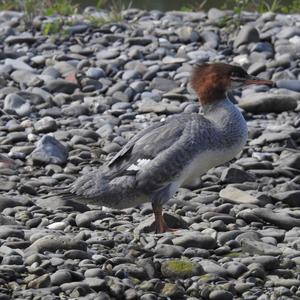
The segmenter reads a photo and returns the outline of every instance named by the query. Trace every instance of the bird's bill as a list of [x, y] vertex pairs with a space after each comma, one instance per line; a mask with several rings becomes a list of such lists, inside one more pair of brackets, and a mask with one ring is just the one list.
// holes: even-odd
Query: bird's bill
[[273, 86], [274, 84], [274, 82], [270, 80], [263, 79], [258, 77], [253, 76], [249, 76], [244, 82], [245, 85], [250, 85], [254, 84], [259, 85], [269, 85]]

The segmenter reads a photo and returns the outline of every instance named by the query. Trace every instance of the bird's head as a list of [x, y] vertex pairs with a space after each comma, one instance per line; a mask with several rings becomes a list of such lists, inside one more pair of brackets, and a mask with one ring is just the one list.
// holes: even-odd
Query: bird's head
[[217, 100], [221, 100], [226, 98], [225, 93], [230, 90], [253, 84], [262, 85], [274, 85], [273, 81], [263, 79], [250, 75], [242, 68], [238, 66], [222, 63], [214, 63], [210, 64], [204, 63], [206, 64], [196, 65], [193, 71], [191, 78], [191, 85], [198, 95], [199, 99], [202, 104], [208, 104]]

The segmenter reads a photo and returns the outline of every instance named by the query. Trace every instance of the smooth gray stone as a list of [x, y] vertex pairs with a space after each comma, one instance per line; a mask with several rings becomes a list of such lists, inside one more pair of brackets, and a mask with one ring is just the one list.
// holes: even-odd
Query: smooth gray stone
[[282, 254], [282, 251], [277, 247], [273, 245], [258, 241], [250, 240], [243, 239], [242, 241], [241, 239], [242, 249], [243, 251], [253, 255], [257, 254], [258, 255], [265, 255], [278, 256]]
[[65, 107], [62, 109], [62, 113], [67, 116], [76, 117], [78, 117], [84, 115], [88, 115], [89, 113], [89, 111], [88, 107], [84, 104], [72, 103], [74, 104], [68, 105], [70, 106]]
[[257, 232], [263, 237], [271, 237], [276, 239], [276, 241], [280, 243], [284, 241], [285, 236], [286, 232], [286, 230], [282, 230], [277, 228], [269, 228], [265, 229], [259, 230]]
[[208, 20], [211, 21], [220, 21], [220, 19], [222, 19], [227, 16], [226, 12], [225, 12], [222, 10], [220, 10], [216, 8], [213, 8], [209, 9], [207, 16], [208, 14]]
[[166, 92], [168, 92], [178, 87], [178, 85], [176, 81], [169, 79], [163, 78], [159, 78], [157, 77], [153, 79], [150, 85], [151, 89], [155, 89], [160, 90]]
[[70, 33], [71, 34], [78, 34], [86, 32], [89, 29], [90, 25], [88, 24], [77, 24], [70, 26], [68, 29], [68, 30]]
[[238, 278], [244, 273], [248, 271], [248, 269], [245, 264], [239, 262], [233, 261], [231, 262], [227, 262], [229, 263], [224, 264], [224, 266], [228, 272], [230, 276], [237, 279]]
[[290, 153], [282, 158], [281, 156], [279, 162], [282, 167], [289, 167], [295, 169], [300, 170], [300, 153]]
[[46, 133], [56, 131], [58, 126], [57, 125], [56, 121], [51, 117], [49, 116], [47, 116], [34, 123], [34, 128], [37, 133]]
[[230, 292], [225, 290], [219, 289], [221, 290], [216, 290], [212, 291], [209, 295], [209, 299], [212, 300], [232, 300], [233, 298], [233, 294]]
[[295, 191], [290, 191], [273, 194], [272, 197], [275, 201], [279, 201], [283, 203], [285, 203], [291, 206], [298, 207], [300, 207], [300, 191], [298, 190], [293, 190]]
[[295, 286], [299, 287], [300, 285], [300, 280], [291, 278], [287, 279], [281, 278], [277, 279], [272, 280], [273, 284], [276, 286], [283, 286], [288, 288], [292, 288], [290, 287]]
[[184, 251], [184, 247], [178, 246], [168, 245], [162, 244], [158, 244], [154, 250], [154, 252], [159, 256], [157, 257], [170, 258], [180, 258], [182, 255]]
[[216, 262], [206, 259], [200, 261], [200, 265], [201, 265], [205, 273], [211, 273], [224, 278], [227, 278], [229, 275], [228, 271], [224, 268], [216, 263]]
[[244, 25], [238, 34], [235, 40], [234, 41], [234, 47], [236, 48], [240, 46], [240, 45], [247, 44], [255, 42], [258, 42], [260, 38], [259, 35], [259, 33], [257, 29], [251, 25], [247, 25]]
[[32, 89], [32, 92], [25, 91], [21, 91], [17, 93], [17, 94], [27, 101], [29, 101], [31, 105], [38, 105], [46, 102], [51, 101], [51, 97], [50, 99], [49, 96], [47, 92], [43, 91], [39, 88], [36, 87]]
[[249, 74], [254, 75], [258, 75], [260, 73], [265, 71], [266, 69], [266, 64], [263, 62], [256, 62], [251, 65], [250, 66], [247, 71]]
[[209, 48], [217, 49], [219, 45], [220, 41], [220, 39], [218, 35], [214, 31], [208, 30], [204, 30], [200, 32], [200, 39], [204, 42], [204, 46], [205, 46]]
[[131, 38], [126, 38], [125, 41], [126, 42], [131, 46], [134, 45], [145, 46], [149, 44], [153, 43], [153, 41], [152, 37], [129, 37]]
[[[9, 196], [1, 195], [0, 198], [0, 212], [1, 212], [5, 209], [10, 207], [23, 206], [26, 204], [24, 203], [23, 203], [17, 199], [13, 199], [15, 198]], [[2, 225], [4, 225], [3, 223]]]
[[79, 88], [78, 84], [62, 79], [54, 79], [54, 80], [47, 82], [45, 88], [51, 93], [62, 93], [71, 94], [76, 90], [74, 89]]
[[289, 39], [295, 36], [300, 36], [300, 29], [298, 27], [290, 26], [286, 26], [282, 27], [281, 31], [277, 34], [277, 38], [282, 39]]
[[248, 112], [256, 114], [261, 113], [271, 113], [269, 112], [279, 113], [285, 111], [294, 110], [297, 106], [297, 101], [294, 97], [286, 95], [281, 95], [261, 93], [255, 93], [257, 94], [252, 94], [244, 98], [239, 101], [239, 106]]
[[100, 220], [109, 217], [111, 217], [111, 215], [103, 211], [97, 210], [91, 210], [93, 211], [89, 211], [79, 214], [77, 214], [75, 220], [77, 226], [80, 227], [85, 227], [89, 228], [91, 225], [91, 223], [97, 220]]
[[66, 163], [67, 161], [68, 156], [68, 152], [66, 148], [57, 140], [53, 137], [49, 135], [44, 135], [37, 143], [35, 150], [31, 153], [30, 158], [32, 159], [33, 163], [38, 165], [41, 164], [48, 164], [50, 163], [62, 165]]
[[1, 227], [3, 225], [17, 225], [17, 223], [14, 218], [5, 216], [4, 217], [1, 213], [0, 215], [0, 223]]
[[263, 265], [264, 269], [267, 271], [271, 271], [277, 269], [279, 266], [279, 258], [277, 257], [266, 255], [259, 255], [261, 256], [257, 256], [242, 258], [240, 262], [246, 265], [249, 265], [253, 263], [257, 263]]
[[18, 43], [26, 43], [30, 44], [35, 43], [38, 39], [29, 34], [20, 34], [22, 35], [9, 36], [5, 39], [5, 43], [9, 44], [10, 45]]
[[8, 58], [6, 59], [5, 60], [5, 65], [11, 65], [15, 70], [19, 70], [34, 71], [34, 69], [30, 66], [24, 62], [20, 60], [16, 59], [12, 59]]
[[50, 278], [51, 282], [51, 285], [55, 286], [59, 286], [64, 283], [71, 282], [72, 280], [72, 276], [69, 270], [60, 269], [52, 274], [51, 274]]
[[295, 218], [289, 215], [288, 213], [284, 212], [273, 212], [272, 210], [265, 208], [255, 208], [254, 210], [253, 208], [253, 213], [263, 220], [275, 225], [279, 227], [280, 228], [289, 230], [293, 228], [294, 227], [300, 227], [300, 220], [299, 218]]
[[86, 278], [94, 277], [103, 278], [106, 276], [106, 272], [103, 270], [99, 268], [91, 268], [93, 269], [89, 269], [85, 271], [84, 276]]
[[86, 243], [82, 241], [69, 237], [65, 236], [53, 235], [48, 235], [38, 239], [29, 246], [24, 252], [28, 255], [38, 252], [38, 253], [42, 253], [46, 251], [50, 251], [54, 252], [59, 249], [64, 250], [78, 249], [79, 250], [86, 251], [87, 247]]
[[148, 275], [145, 269], [141, 266], [136, 265], [132, 263], [123, 263], [125, 264], [120, 264], [115, 266], [113, 269], [114, 274], [119, 273], [117, 272], [122, 272], [128, 276], [135, 278], [137, 278], [141, 280], [148, 279]]
[[300, 92], [300, 80], [278, 80], [276, 83], [277, 87], [282, 88], [283, 88], [297, 92]]
[[72, 207], [74, 211], [85, 212], [89, 210], [89, 208], [83, 203], [82, 203], [69, 199], [62, 199], [61, 197], [53, 195], [52, 195], [48, 197], [40, 198], [36, 201], [36, 205], [41, 206], [39, 207], [55, 210], [62, 207]]
[[106, 75], [103, 69], [102, 68], [98, 68], [93, 67], [89, 68], [86, 72], [86, 75], [91, 78], [95, 79], [99, 79], [105, 77]]
[[187, 26], [181, 26], [183, 27], [179, 27], [175, 32], [178, 36], [181, 42], [184, 43], [196, 42], [199, 38], [199, 33], [192, 28], [193, 27]]
[[0, 239], [5, 239], [9, 237], [15, 237], [20, 239], [24, 239], [24, 231], [21, 229], [16, 228], [13, 226], [3, 226], [3, 224], [0, 228]]
[[240, 169], [233, 167], [229, 167], [223, 171], [220, 179], [225, 183], [237, 183], [250, 182], [254, 182], [256, 178], [255, 177], [254, 175], [250, 173]]
[[27, 101], [22, 97], [16, 94], [10, 94], [6, 96], [4, 102], [4, 110], [9, 113], [15, 113], [20, 116], [27, 116], [31, 113], [32, 109], [30, 103]]
[[211, 237], [207, 235], [203, 235], [203, 234], [197, 231], [193, 231], [195, 232], [190, 232], [186, 233], [182, 236], [177, 237], [172, 240], [173, 244], [177, 246], [180, 246], [186, 248], [192, 247], [199, 248], [208, 249], [212, 249], [216, 247], [216, 240]]
[[41, 276], [34, 279], [28, 283], [28, 287], [31, 288], [36, 289], [49, 287], [51, 284], [50, 278], [49, 274], [45, 274]]
[[35, 86], [43, 82], [37, 75], [27, 70], [17, 70], [13, 72], [12, 72], [10, 76], [16, 82], [21, 84], [25, 84], [28, 86]]

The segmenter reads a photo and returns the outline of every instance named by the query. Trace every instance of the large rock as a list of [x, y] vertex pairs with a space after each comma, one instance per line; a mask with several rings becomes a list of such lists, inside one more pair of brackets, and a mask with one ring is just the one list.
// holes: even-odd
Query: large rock
[[7, 95], [4, 101], [4, 109], [6, 112], [16, 114], [20, 116], [28, 116], [31, 112], [31, 106], [29, 102], [27, 101], [22, 97], [16, 94], [11, 94]]
[[48, 135], [44, 135], [42, 139], [38, 141], [36, 149], [32, 152], [30, 157], [33, 163], [33, 164], [40, 165], [48, 164], [50, 163], [62, 165], [66, 163], [67, 161], [68, 156], [68, 152], [66, 148], [58, 141], [53, 137]]
[[300, 191], [298, 190], [294, 190], [292, 191], [288, 191], [279, 193], [272, 195], [272, 198], [276, 200], [287, 204], [291, 206], [298, 207], [300, 206]]
[[46, 251], [68, 250], [75, 249], [86, 251], [87, 247], [86, 243], [80, 240], [73, 239], [69, 237], [64, 236], [52, 235], [48, 235], [38, 239], [31, 245], [26, 249], [26, 254], [29, 255], [35, 253], [35, 252], [42, 253]]
[[259, 33], [256, 28], [251, 25], [247, 25], [243, 26], [239, 33], [234, 42], [234, 47], [236, 48], [240, 46], [240, 45], [247, 44], [255, 42], [258, 42], [260, 38], [259, 35]]
[[40, 207], [49, 209], [54, 210], [58, 209], [62, 207], [71, 207], [75, 211], [84, 212], [89, 211], [89, 209], [85, 204], [69, 199], [62, 199], [61, 197], [57, 196], [51, 196], [49, 197], [42, 197], [36, 201], [36, 205]]
[[205, 235], [197, 231], [193, 232], [189, 232], [181, 236], [174, 238], [172, 241], [174, 245], [181, 246], [185, 248], [192, 247], [207, 249], [213, 249], [216, 245], [216, 240], [211, 237], [207, 235]]
[[282, 251], [277, 247], [273, 245], [265, 243], [260, 241], [256, 241], [252, 240], [242, 239], [241, 243], [242, 245], [242, 250], [252, 255], [265, 255], [278, 256], [282, 254]]
[[193, 262], [189, 260], [185, 259], [173, 259], [165, 261], [161, 264], [161, 269], [162, 275], [168, 278], [191, 278], [192, 276], [196, 276], [203, 275], [204, 273], [203, 268], [197, 262]]
[[269, 112], [279, 113], [285, 111], [294, 110], [297, 106], [297, 101], [294, 97], [286, 95], [280, 95], [261, 93], [257, 93], [255, 94], [251, 94], [247, 97], [243, 98], [239, 101], [239, 106], [245, 110], [245, 111], [250, 112], [255, 114], [262, 113], [271, 113]]
[[246, 192], [234, 187], [230, 185], [228, 185], [228, 186], [220, 191], [220, 197], [225, 199], [231, 202], [241, 204], [258, 204], [260, 201], [258, 199]]
[[75, 90], [75, 89], [79, 87], [77, 83], [72, 82], [62, 79], [57, 79], [49, 81], [46, 85], [46, 89], [51, 93], [61, 93], [72, 94]]
[[255, 180], [255, 176], [252, 174], [243, 170], [237, 168], [231, 167], [226, 169], [222, 172], [221, 178], [221, 182], [222, 181], [226, 183], [243, 183], [247, 181], [250, 182], [254, 182]]

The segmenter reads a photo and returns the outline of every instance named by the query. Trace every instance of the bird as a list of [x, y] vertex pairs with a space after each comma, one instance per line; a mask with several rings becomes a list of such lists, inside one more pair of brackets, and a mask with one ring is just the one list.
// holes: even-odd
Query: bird
[[227, 97], [227, 91], [252, 84], [273, 85], [272, 81], [252, 76], [239, 66], [218, 62], [197, 64], [193, 69], [190, 79], [190, 83], [196, 94], [202, 107], [202, 113], [183, 113], [166, 118], [149, 126], [133, 136], [117, 154], [98, 169], [83, 175], [77, 179], [68, 187], [63, 189], [59, 194], [62, 198], [78, 200], [88, 204], [94, 204], [119, 209], [134, 207], [151, 201], [154, 217], [155, 233], [162, 233], [176, 230], [169, 228], [163, 216], [163, 205], [174, 196], [179, 187], [198, 183], [201, 175], [205, 174], [208, 170], [231, 160], [243, 149], [248, 137], [247, 124], [241, 112]]

